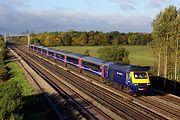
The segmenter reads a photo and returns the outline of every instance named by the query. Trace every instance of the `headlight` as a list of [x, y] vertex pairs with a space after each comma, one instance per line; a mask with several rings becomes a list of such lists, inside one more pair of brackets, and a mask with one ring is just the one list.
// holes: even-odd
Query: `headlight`
[[152, 85], [149, 83], [147, 83], [147, 85]]
[[138, 84], [136, 83], [133, 85], [138, 86]]

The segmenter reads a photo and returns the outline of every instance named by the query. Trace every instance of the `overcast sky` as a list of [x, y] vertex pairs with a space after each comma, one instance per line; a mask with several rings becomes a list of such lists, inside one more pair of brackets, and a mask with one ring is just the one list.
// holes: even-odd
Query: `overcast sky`
[[0, 0], [0, 34], [9, 33], [18, 33], [23, 32], [28, 30], [36, 32], [55, 31], [67, 31], [71, 30], [86, 31], [100, 31], [107, 32], [111, 31], [130, 32], [151, 32], [152, 28], [151, 29], [151, 24], [156, 15], [162, 10], [169, 5], [174, 5], [178, 8], [180, 8], [180, 0]]

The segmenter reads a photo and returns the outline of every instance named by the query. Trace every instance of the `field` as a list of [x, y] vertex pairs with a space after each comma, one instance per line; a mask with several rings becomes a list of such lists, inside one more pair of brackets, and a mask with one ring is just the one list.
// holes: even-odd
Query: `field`
[[[153, 66], [155, 59], [153, 56], [152, 51], [152, 49], [148, 46], [121, 46], [123, 47], [127, 50], [128, 50], [130, 54], [129, 57], [131, 64], [138, 65], [148, 66], [150, 66], [148, 65]], [[61, 46], [57, 47], [53, 47], [56, 49], [60, 50], [64, 50], [77, 53], [84, 54], [85, 51], [88, 50], [89, 50], [89, 52], [90, 56], [97, 57], [99, 57], [99, 55], [97, 51], [98, 51], [98, 49], [105, 47], [103, 46]]]

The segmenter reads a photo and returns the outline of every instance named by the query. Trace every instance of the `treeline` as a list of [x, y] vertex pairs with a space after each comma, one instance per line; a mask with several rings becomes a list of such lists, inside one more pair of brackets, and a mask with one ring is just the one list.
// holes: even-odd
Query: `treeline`
[[[84, 32], [74, 31], [70, 31], [68, 32], [47, 32], [36, 34], [32, 34], [31, 37], [31, 42], [32, 44], [48, 46], [72, 46], [70, 45], [77, 46], [97, 46], [116, 45], [145, 45], [149, 44], [152, 40], [151, 34], [149, 33], [121, 33], [117, 31], [110, 32], [106, 33], [96, 31]], [[27, 44], [27, 38], [23, 37], [20, 38], [21, 43]]]

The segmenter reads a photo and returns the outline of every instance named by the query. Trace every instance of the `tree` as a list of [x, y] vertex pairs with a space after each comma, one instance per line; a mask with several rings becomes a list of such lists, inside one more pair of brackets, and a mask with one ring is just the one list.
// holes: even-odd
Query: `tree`
[[129, 56], [129, 52], [124, 48], [120, 47], [106, 47], [98, 50], [99, 53], [99, 57], [106, 60], [120, 62], [128, 64], [130, 63], [128, 56]]
[[0, 40], [0, 80], [4, 80], [5, 79], [7, 74], [7, 69], [6, 71], [4, 63], [5, 53], [5, 44], [3, 40]]
[[88, 38], [86, 33], [85, 32], [81, 33], [81, 34], [77, 40], [78, 41], [78, 45], [82, 46], [87, 45], [88, 41]]
[[72, 40], [71, 36], [67, 33], [62, 33], [61, 36], [62, 41], [62, 45], [69, 46], [71, 45]]
[[133, 35], [129, 36], [128, 41], [129, 44], [134, 45], [136, 44], [136, 40], [137, 41], [141, 38], [137, 35], [139, 34], [131, 34]]
[[32, 38], [31, 44], [38, 45], [42, 45], [39, 39], [37, 38], [33, 39]]
[[20, 86], [19, 86], [17, 81], [7, 81], [7, 82], [0, 84], [0, 107], [1, 105], [0, 110], [0, 119], [10, 119], [11, 115], [12, 117], [13, 112], [15, 116], [13, 117], [17, 117], [14, 119], [22, 119], [22, 117], [18, 116], [17, 111], [21, 111], [19, 110], [22, 109], [23, 102], [22, 101], [22, 91]]
[[[169, 6], [159, 13], [153, 21], [152, 25], [153, 27], [152, 35], [153, 39], [152, 43], [152, 47], [154, 51], [154, 55], [158, 58], [157, 65], [158, 71], [158, 75], [163, 76], [166, 78], [173, 79], [177, 79], [170, 76], [177, 73], [174, 73], [175, 66], [174, 63], [177, 59], [175, 56], [176, 52], [177, 45], [176, 45], [179, 32], [178, 34], [178, 32], [180, 29], [178, 23], [179, 18], [178, 17], [178, 11], [177, 11], [175, 6]], [[166, 83], [164, 81], [164, 88]], [[174, 76], [176, 75], [173, 75]]]

